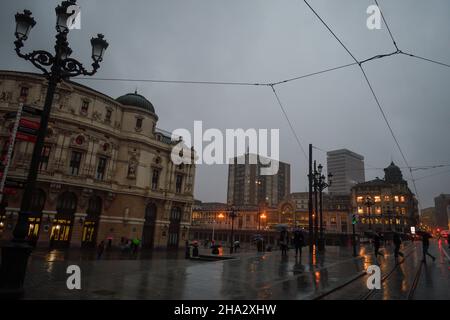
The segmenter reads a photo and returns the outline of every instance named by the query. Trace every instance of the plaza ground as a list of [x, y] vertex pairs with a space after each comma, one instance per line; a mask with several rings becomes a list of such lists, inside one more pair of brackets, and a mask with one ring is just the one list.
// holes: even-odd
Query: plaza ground
[[[288, 299], [427, 299], [450, 299], [450, 270], [448, 244], [444, 241], [432, 241], [429, 251], [438, 258], [433, 263], [430, 258], [425, 265], [421, 263], [422, 258], [421, 243], [404, 242], [405, 260], [400, 259], [397, 266], [392, 253], [393, 249], [390, 245], [382, 249], [386, 257], [378, 259], [382, 274], [382, 288], [369, 293], [366, 285], [367, 275], [363, 274], [368, 266], [376, 263], [372, 248], [366, 245], [359, 248], [359, 257], [353, 258], [350, 247], [329, 246], [324, 254], [314, 254], [310, 257], [308, 248], [304, 248], [302, 259], [296, 258], [293, 250], [289, 250], [288, 257], [281, 257], [280, 251], [261, 253], [249, 248], [233, 255], [234, 259], [214, 261], [201, 261], [184, 259], [184, 250], [170, 251], [141, 252], [136, 255], [113, 250], [105, 252], [101, 259], [96, 259], [95, 251], [84, 251], [73, 249], [65, 252], [57, 251], [36, 250], [30, 259], [25, 284], [25, 299]], [[81, 268], [81, 290], [68, 290], [66, 284], [67, 277], [66, 270], [68, 266], [75, 264]], [[209, 250], [201, 249], [201, 253], [210, 254]]]

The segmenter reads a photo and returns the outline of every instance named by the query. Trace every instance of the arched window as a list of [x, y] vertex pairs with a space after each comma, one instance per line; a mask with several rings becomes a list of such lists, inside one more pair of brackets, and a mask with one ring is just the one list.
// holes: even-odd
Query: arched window
[[97, 196], [94, 196], [89, 199], [87, 213], [89, 215], [97, 215], [97, 216], [101, 215], [102, 209], [102, 201], [101, 197]]
[[156, 219], [157, 212], [157, 208], [156, 204], [152, 203], [151, 203], [147, 205], [145, 211], [145, 223], [148, 224], [154, 223]]
[[31, 211], [36, 212], [41, 212], [44, 208], [45, 203], [46, 199], [46, 195], [44, 191], [41, 189], [35, 189], [32, 194], [31, 201]]
[[71, 192], [64, 192], [58, 197], [56, 209], [58, 213], [75, 213], [77, 206], [77, 198], [75, 194]]
[[171, 211], [170, 218], [170, 220], [176, 222], [181, 220], [181, 208], [177, 207], [173, 207]]

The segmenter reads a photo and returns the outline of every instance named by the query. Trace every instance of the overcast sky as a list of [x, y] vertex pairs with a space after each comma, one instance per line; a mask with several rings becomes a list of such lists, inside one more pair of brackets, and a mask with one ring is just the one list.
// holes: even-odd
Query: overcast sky
[[[272, 82], [354, 62], [301, 0], [96, 0], [77, 1], [81, 6], [81, 30], [72, 30], [69, 37], [74, 56], [90, 66], [90, 37], [97, 33], [103, 33], [110, 44], [97, 77], [178, 80], [258, 82]], [[310, 142], [324, 150], [347, 148], [364, 156], [366, 165], [366, 179], [385, 176], [382, 170], [370, 169], [386, 167], [392, 159], [401, 167], [405, 165], [358, 67], [347, 68], [277, 86], [280, 97], [305, 149]], [[159, 118], [158, 127], [171, 131], [177, 128], [192, 129], [194, 120], [202, 120], [204, 128], [280, 128], [280, 159], [291, 164], [292, 191], [305, 191], [307, 164], [269, 87], [248, 87], [145, 83], [79, 80], [84, 83], [115, 98], [136, 89], [153, 103]], [[399, 55], [366, 63], [365, 68], [395, 133], [411, 166], [450, 164], [450, 68]], [[415, 1], [407, 0], [379, 0], [400, 49], [450, 64], [450, 2], [446, 0]], [[311, 4], [359, 60], [379, 54], [393, 52], [393, 46], [384, 24], [381, 30], [368, 30], [366, 26], [366, 10], [373, 0], [310, 0]], [[0, 69], [36, 72], [34, 67], [16, 56], [13, 49], [14, 14], [26, 8], [31, 10], [37, 22], [24, 49], [53, 49], [55, 16], [54, 9], [59, 1], [14, 0], [2, 2], [0, 13]], [[197, 169], [195, 197], [203, 201], [226, 201], [227, 169], [225, 165], [206, 166], [201, 164]], [[434, 205], [433, 197], [441, 193], [450, 193], [450, 167], [414, 172], [422, 208]], [[325, 165], [325, 153], [315, 150], [315, 157]], [[403, 169], [404, 177], [409, 178], [407, 170]]]

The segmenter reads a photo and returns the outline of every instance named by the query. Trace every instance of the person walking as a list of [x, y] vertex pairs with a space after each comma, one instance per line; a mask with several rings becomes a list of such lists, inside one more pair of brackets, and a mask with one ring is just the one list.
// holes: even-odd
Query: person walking
[[424, 233], [422, 236], [422, 243], [423, 255], [423, 259], [422, 261], [426, 263], [426, 257], [427, 255], [431, 257], [433, 261], [434, 262], [436, 258], [428, 252], [429, 246], [429, 239], [433, 237], [428, 233]]
[[97, 248], [97, 259], [101, 259], [101, 257], [103, 253], [105, 248], [105, 244], [103, 240], [99, 243], [99, 244]]
[[300, 255], [300, 260], [302, 256], [302, 248], [304, 245], [304, 241], [305, 243], [303, 232], [299, 229], [297, 228], [294, 232], [294, 238], [295, 254], [296, 258], [299, 254]]
[[379, 251], [381, 245], [382, 237], [380, 233], [379, 232], [375, 232], [374, 239], [374, 250], [376, 260], [378, 256], [379, 255], [383, 257], [385, 256], [380, 252]]
[[400, 234], [397, 232], [395, 232], [393, 236], [394, 250], [394, 255], [396, 260], [397, 260], [399, 256], [404, 257], [404, 255], [400, 250], [400, 249], [402, 242]]
[[283, 229], [280, 234], [280, 240], [279, 238], [280, 243], [280, 247], [282, 252], [282, 257], [287, 256], [287, 252], [289, 239], [288, 231], [285, 229]]

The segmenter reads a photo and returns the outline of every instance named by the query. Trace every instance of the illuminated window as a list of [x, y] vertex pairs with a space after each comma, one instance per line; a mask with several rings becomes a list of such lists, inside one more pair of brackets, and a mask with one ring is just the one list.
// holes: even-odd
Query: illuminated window
[[404, 215], [406, 214], [406, 208], [401, 208], [401, 214]]
[[362, 207], [358, 207], [358, 213], [361, 214], [363, 213], [363, 208]]
[[363, 197], [362, 196], [358, 196], [357, 198], [357, 202], [362, 202], [363, 201]]
[[400, 202], [405, 202], [405, 197], [403, 196], [400, 197]]
[[384, 196], [384, 200], [386, 201], [390, 201], [390, 197], [388, 196]]
[[395, 202], [399, 202], [399, 196], [394, 196], [394, 198]]
[[377, 214], [381, 214], [381, 207], [376, 207], [376, 209], [375, 209]]
[[374, 199], [375, 202], [381, 202], [381, 197], [379, 196], [375, 196]]

